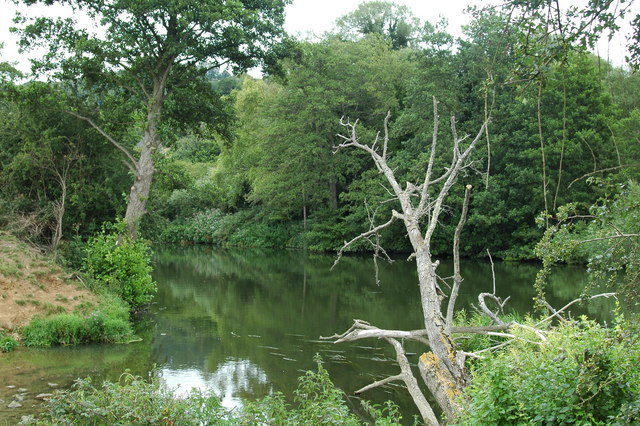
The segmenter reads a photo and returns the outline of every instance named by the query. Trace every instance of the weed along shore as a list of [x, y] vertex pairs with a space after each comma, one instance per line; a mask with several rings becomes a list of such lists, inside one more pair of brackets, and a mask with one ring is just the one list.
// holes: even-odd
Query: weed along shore
[[[91, 239], [82, 249], [82, 262], [78, 265], [81, 272], [67, 272], [50, 256], [7, 233], [0, 233], [0, 344], [0, 349], [3, 353], [27, 351], [31, 348], [43, 348], [93, 343], [128, 343], [138, 340], [134, 335], [130, 318], [131, 311], [150, 300], [155, 286], [150, 275], [150, 260], [148, 247], [144, 244], [126, 240], [117, 245], [117, 227], [110, 232], [104, 231]], [[27, 388], [21, 382], [21, 376], [27, 377], [32, 373], [29, 366], [20, 366], [13, 369], [11, 365], [0, 364], [3, 380], [0, 396], [2, 411], [21, 410], [28, 402], [30, 410], [48, 398], [58, 384], [49, 381], [34, 389]], [[63, 378], [66, 387], [77, 377]], [[132, 288], [134, 280], [143, 283], [144, 287]], [[9, 355], [0, 354], [5, 359]]]

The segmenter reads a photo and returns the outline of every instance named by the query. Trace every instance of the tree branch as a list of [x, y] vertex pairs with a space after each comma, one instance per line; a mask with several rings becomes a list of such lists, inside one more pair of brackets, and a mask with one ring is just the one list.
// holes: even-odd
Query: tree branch
[[65, 112], [75, 117], [85, 121], [89, 123], [92, 127], [102, 135], [111, 143], [117, 148], [123, 152], [127, 158], [128, 158], [129, 162], [125, 161], [125, 163], [134, 174], [135, 176], [139, 176], [139, 171], [137, 166], [137, 162], [130, 152], [127, 149], [108, 134], [90, 118], [82, 115], [73, 111], [65, 110]]
[[571, 306], [576, 303], [583, 301], [593, 300], [597, 298], [603, 297], [607, 298], [612, 297], [616, 298], [616, 293], [610, 292], [612, 293], [603, 293], [595, 295], [585, 298], [579, 298], [574, 300], [570, 302], [560, 309], [556, 311], [551, 315], [545, 318], [536, 324], [536, 326], [540, 326], [556, 317], [561, 318], [559, 314], [564, 311]]
[[458, 296], [459, 289], [463, 280], [460, 271], [460, 252], [459, 254], [460, 238], [461, 232], [466, 220], [472, 185], [465, 185], [465, 193], [461, 215], [457, 226], [454, 233], [453, 249], [454, 271], [453, 279], [454, 283], [450, 295], [447, 307], [446, 326], [447, 331], [450, 332], [453, 325], [453, 319], [456, 300]]
[[573, 180], [567, 187], [568, 188], [569, 188], [575, 183], [581, 180], [596, 174], [601, 173], [618, 170], [622, 168], [629, 167], [640, 167], [640, 163], [636, 163], [638, 164], [626, 164], [608, 168], [601, 169], [593, 171]]
[[379, 380], [364, 387], [360, 389], [355, 391], [354, 393], [359, 394], [371, 389], [382, 386], [389, 383], [394, 381], [403, 380], [403, 374], [399, 374], [394, 376], [390, 376], [384, 379]]
[[337, 253], [337, 257], [333, 264], [331, 268], [332, 269], [337, 265], [341, 258], [345, 250], [358, 241], [362, 239], [366, 239], [370, 236], [377, 233], [382, 230], [388, 227], [392, 224], [398, 219], [402, 219], [402, 215], [393, 210], [391, 218], [385, 223], [375, 227], [366, 232], [359, 235], [348, 242], [344, 242], [344, 244]]

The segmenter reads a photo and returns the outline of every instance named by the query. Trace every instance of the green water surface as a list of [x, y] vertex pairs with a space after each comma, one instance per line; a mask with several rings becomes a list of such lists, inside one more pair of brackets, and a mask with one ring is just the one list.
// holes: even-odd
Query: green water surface
[[[379, 285], [375, 281], [373, 262], [369, 257], [346, 257], [331, 271], [334, 256], [291, 251], [231, 250], [197, 247], [159, 247], [154, 258], [154, 276], [158, 284], [158, 293], [153, 304], [136, 317], [137, 334], [143, 341], [125, 345], [93, 345], [44, 349], [21, 349], [9, 354], [0, 354], [0, 423], [13, 423], [23, 415], [38, 411], [40, 404], [35, 395], [57, 388], [70, 386], [76, 377], [92, 376], [97, 382], [105, 378], [116, 380], [125, 369], [146, 376], [154, 367], [170, 386], [186, 390], [195, 387], [214, 391], [228, 408], [240, 406], [244, 399], [255, 399], [278, 390], [290, 396], [302, 371], [314, 368], [313, 355], [319, 352], [335, 384], [351, 396], [349, 401], [357, 411], [359, 404], [353, 391], [373, 381], [398, 372], [393, 353], [384, 342], [376, 340], [334, 345], [318, 338], [347, 330], [355, 318], [365, 320], [381, 328], [400, 329], [421, 329], [421, 311], [414, 263], [400, 258], [392, 264], [380, 264]], [[532, 311], [533, 284], [539, 265], [496, 263], [495, 268], [497, 295], [511, 297], [506, 307], [522, 314]], [[479, 292], [492, 292], [491, 264], [487, 261], [465, 261], [461, 271], [465, 279], [458, 304], [469, 311]], [[567, 266], [556, 270], [548, 290], [548, 301], [557, 307], [579, 296], [586, 282], [584, 268]], [[400, 404], [407, 418], [415, 412], [405, 390], [398, 384], [391, 384], [364, 395], [378, 403], [390, 398]], [[608, 318], [614, 302], [598, 299], [589, 305], [574, 308], [574, 315], [585, 313], [602, 320]], [[20, 388], [26, 389], [21, 408], [6, 408]], [[443, 278], [452, 275], [451, 261], [442, 260], [438, 272]], [[407, 344], [410, 360], [414, 363], [423, 349]]]

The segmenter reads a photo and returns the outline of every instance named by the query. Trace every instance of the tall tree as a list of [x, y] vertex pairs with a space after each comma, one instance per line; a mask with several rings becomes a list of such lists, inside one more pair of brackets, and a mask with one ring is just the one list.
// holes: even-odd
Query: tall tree
[[337, 24], [343, 36], [351, 39], [359, 35], [376, 34], [383, 36], [391, 42], [394, 49], [407, 47], [418, 39], [420, 28], [420, 21], [416, 18], [408, 7], [385, 1], [362, 2], [357, 9], [343, 16], [337, 20]]
[[[134, 176], [125, 217], [130, 235], [135, 238], [138, 224], [145, 211], [154, 174], [154, 154], [167, 134], [167, 115], [173, 113], [176, 122], [207, 121], [202, 112], [208, 110], [215, 92], [200, 83], [209, 70], [223, 66], [242, 70], [268, 62], [276, 46], [283, 38], [283, 12], [288, 0], [236, 0], [224, 2], [209, 0], [194, 2], [186, 0], [163, 1], [159, 0], [59, 0], [79, 12], [83, 12], [101, 26], [95, 33], [79, 28], [74, 19], [39, 18], [28, 21], [23, 17], [17, 20], [24, 25], [19, 31], [23, 48], [46, 46], [49, 52], [41, 59], [34, 62], [34, 68], [61, 82], [70, 83], [81, 102], [76, 109], [67, 112], [90, 124], [125, 155], [125, 162]], [[104, 107], [106, 100], [115, 98], [115, 104], [129, 104], [128, 116], [135, 118], [128, 132], [123, 132], [110, 121]], [[53, 0], [23, 0], [23, 4], [54, 4]], [[77, 87], [78, 79], [86, 84]]]

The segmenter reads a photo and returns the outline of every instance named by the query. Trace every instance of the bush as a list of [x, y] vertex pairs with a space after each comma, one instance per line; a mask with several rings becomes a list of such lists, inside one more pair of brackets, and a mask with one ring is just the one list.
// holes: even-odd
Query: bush
[[344, 393], [335, 387], [331, 381], [328, 372], [323, 368], [321, 360], [316, 355], [317, 371], [308, 371], [299, 378], [299, 384], [294, 393], [294, 401], [298, 407], [292, 407], [286, 404], [284, 397], [281, 393], [277, 393], [255, 403], [246, 405], [244, 415], [246, 424], [279, 424], [314, 425], [323, 424], [346, 425], [359, 425], [363, 423], [358, 417], [351, 413], [344, 401]]
[[0, 352], [10, 352], [14, 350], [18, 345], [18, 343], [14, 338], [10, 336], [5, 334], [3, 330], [0, 330]]
[[[94, 386], [91, 379], [78, 379], [71, 390], [57, 391], [48, 403], [48, 411], [38, 419], [23, 420], [22, 424], [56, 424], [65, 425], [86, 424], [165, 424], [198, 425], [300, 424], [305, 425], [328, 424], [353, 425], [369, 424], [350, 412], [343, 398], [343, 392], [335, 388], [321, 362], [317, 358], [318, 370], [306, 372], [299, 380], [299, 385], [295, 393], [295, 407], [288, 405], [282, 393], [276, 393], [256, 402], [246, 402], [242, 409], [231, 411], [222, 407], [218, 398], [205, 392], [193, 390], [178, 397], [155, 376], [150, 381], [124, 373], [117, 383], [106, 381], [99, 387]], [[383, 409], [366, 404], [365, 410], [371, 414], [375, 424], [386, 425], [400, 425], [401, 418], [395, 405], [389, 401]]]
[[640, 357], [640, 345], [637, 335], [628, 332], [629, 323], [622, 321], [612, 330], [584, 319], [578, 323], [561, 325], [548, 335], [548, 342], [542, 345], [533, 345], [524, 341], [514, 344], [477, 365], [473, 373], [472, 385], [467, 390], [467, 410], [460, 422], [466, 424], [636, 424], [640, 421], [640, 373], [637, 368], [637, 361]]
[[302, 230], [298, 223], [283, 223], [266, 218], [260, 208], [255, 208], [238, 212], [234, 214], [225, 214], [216, 209], [204, 210], [187, 219], [182, 218], [174, 221], [165, 228], [159, 238], [161, 242], [176, 243], [213, 244], [223, 246], [256, 247], [263, 248], [280, 248], [291, 247], [295, 239]]
[[104, 300], [97, 309], [87, 312], [82, 312], [70, 314], [59, 314], [44, 318], [37, 317], [21, 330], [22, 339], [25, 346], [73, 345], [83, 343], [110, 343], [123, 342], [131, 338], [133, 334], [129, 320], [128, 307], [121, 301], [112, 296], [104, 295]]
[[219, 424], [224, 421], [228, 414], [215, 397], [193, 390], [185, 396], [179, 398], [156, 378], [149, 382], [125, 372], [117, 383], [106, 381], [99, 387], [94, 386], [90, 378], [78, 379], [71, 390], [56, 393], [48, 402], [48, 411], [40, 421], [32, 419], [23, 423], [30, 424], [56, 424], [65, 425], [88, 424], [171, 424], [190, 425]]
[[151, 252], [149, 247], [145, 242], [138, 240], [133, 240], [126, 236], [124, 222], [119, 222], [112, 226], [105, 226], [101, 233], [93, 237], [88, 241], [82, 269], [97, 282], [112, 290], [134, 309], [151, 301], [156, 290], [156, 285], [151, 276]]
[[178, 219], [168, 225], [162, 232], [159, 238], [160, 242], [177, 243], [189, 242], [198, 244], [202, 243], [207, 244], [215, 243], [214, 236], [224, 215], [220, 210], [214, 209], [210, 209], [202, 211], [187, 219]]

